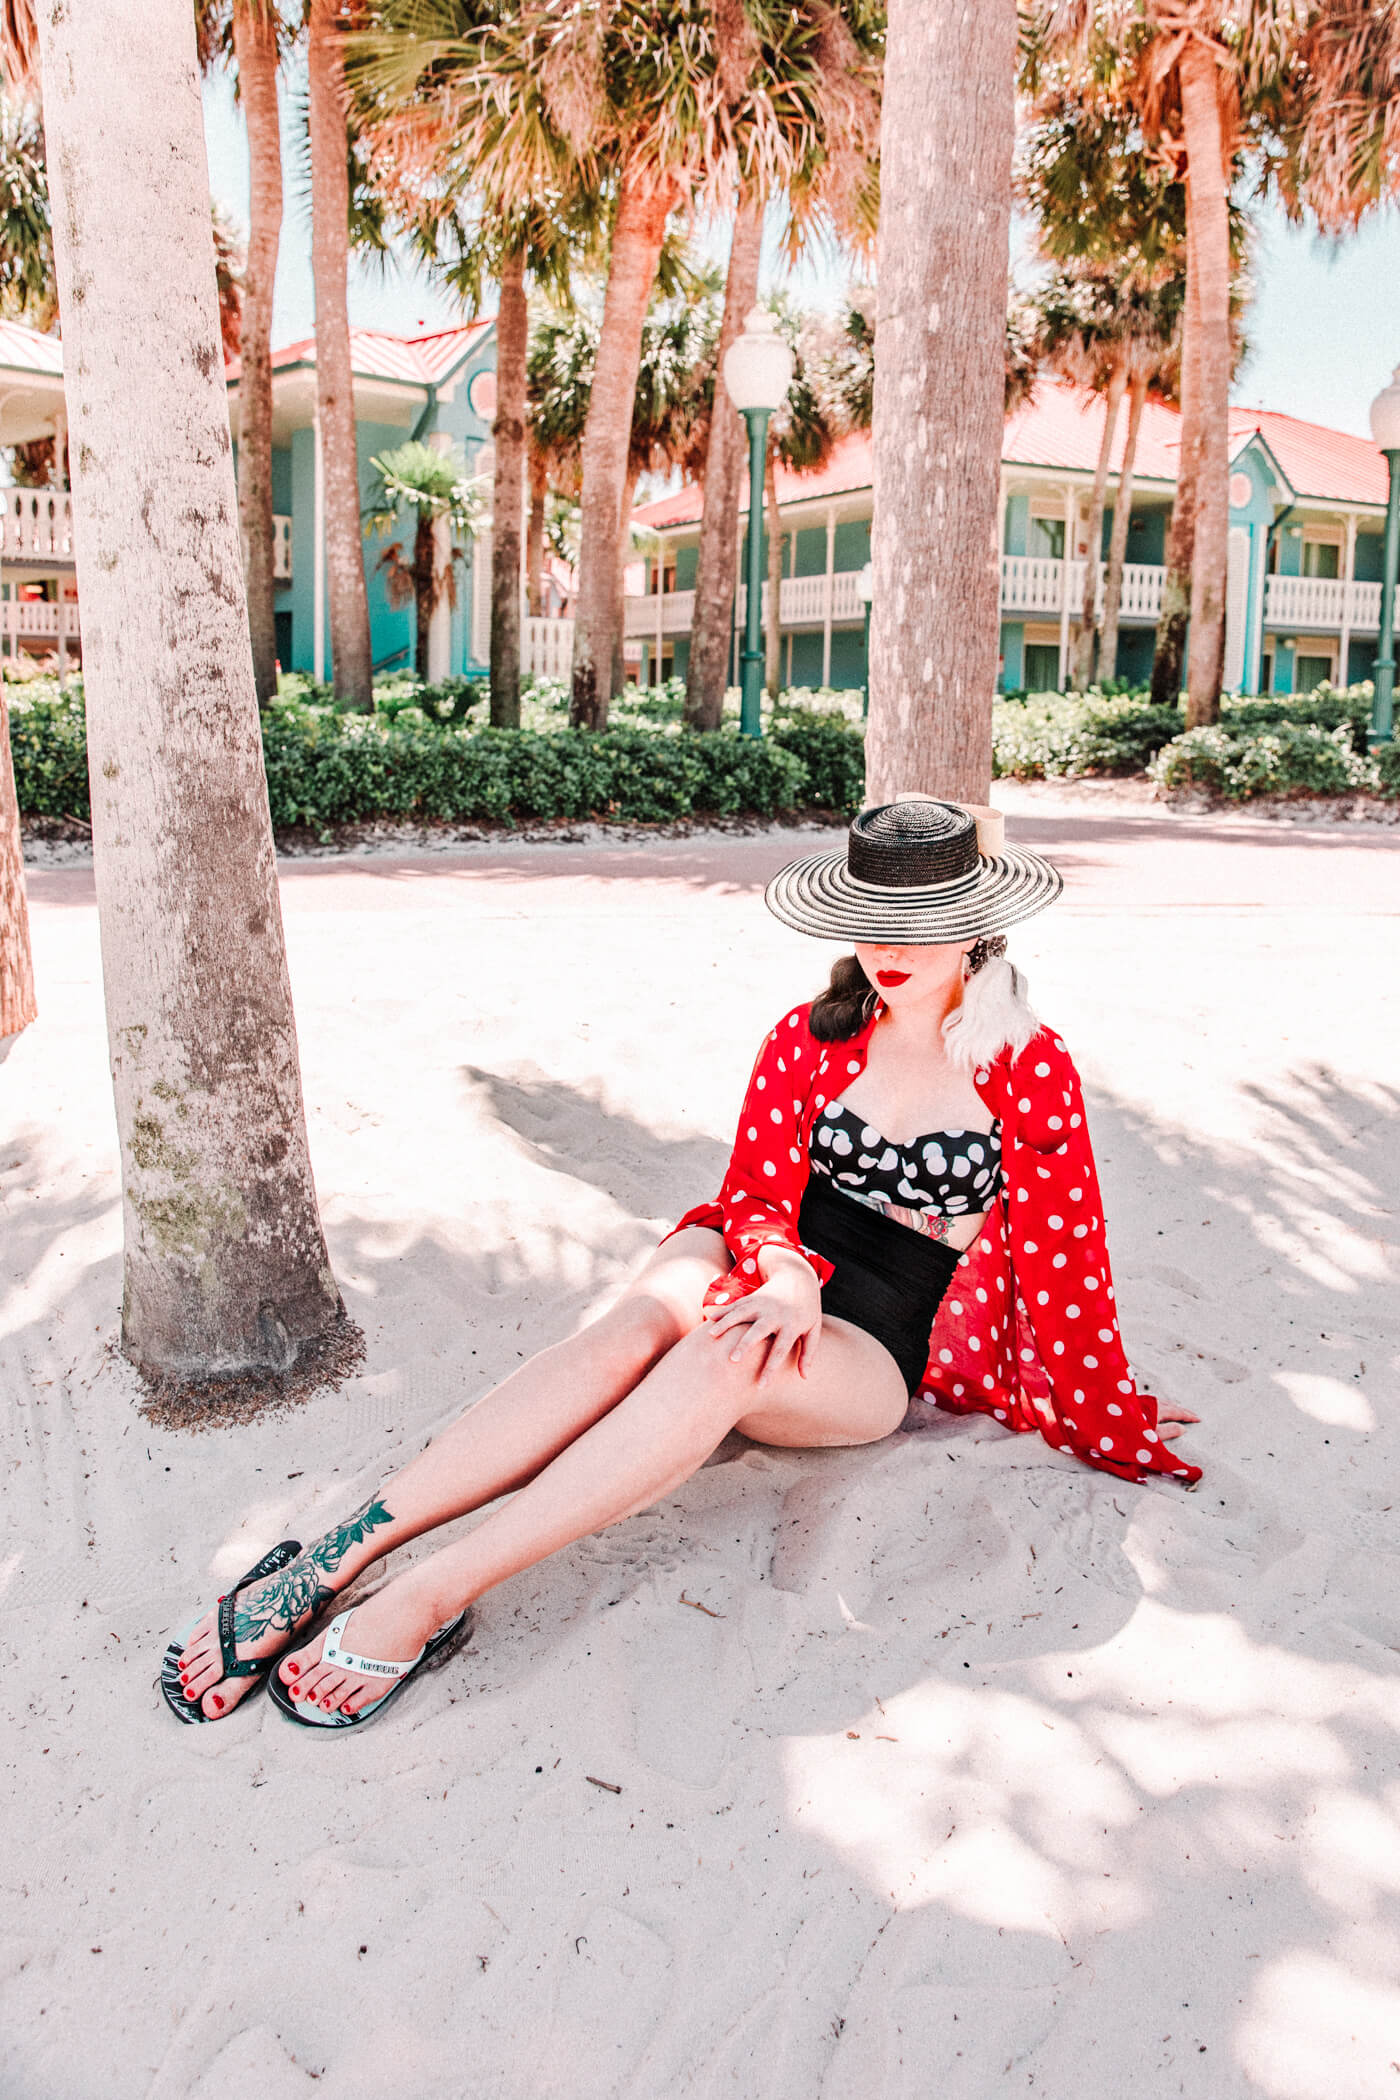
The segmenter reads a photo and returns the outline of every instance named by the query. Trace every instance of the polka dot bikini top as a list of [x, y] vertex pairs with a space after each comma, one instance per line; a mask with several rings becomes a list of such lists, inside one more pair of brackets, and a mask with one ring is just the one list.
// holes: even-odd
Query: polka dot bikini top
[[927, 1219], [961, 1217], [985, 1212], [994, 1200], [1001, 1170], [1000, 1122], [994, 1123], [991, 1133], [949, 1129], [922, 1136], [899, 1147], [840, 1101], [831, 1101], [813, 1123], [809, 1147], [810, 1171], [829, 1177], [837, 1191], [880, 1209], [897, 1209], [916, 1213]]

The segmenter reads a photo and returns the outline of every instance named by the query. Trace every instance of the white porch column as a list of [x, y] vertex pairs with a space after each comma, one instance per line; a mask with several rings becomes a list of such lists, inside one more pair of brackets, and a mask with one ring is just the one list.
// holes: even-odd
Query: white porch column
[[658, 549], [655, 562], [656, 600], [655, 631], [655, 660], [652, 679], [653, 686], [661, 683], [664, 621], [665, 546], [663, 541]]
[[67, 668], [66, 664], [67, 608], [64, 592], [64, 579], [60, 577], [57, 584], [56, 613], [56, 639], [58, 680], [61, 689], [66, 685]]
[[1071, 592], [1070, 582], [1071, 564], [1074, 558], [1077, 527], [1077, 490], [1071, 483], [1065, 490], [1064, 558], [1062, 562], [1058, 684], [1061, 690], [1065, 689], [1069, 668]]
[[1344, 688], [1348, 683], [1348, 665], [1352, 618], [1352, 587], [1354, 579], [1354, 567], [1357, 517], [1352, 513], [1347, 517], [1343, 566], [1343, 585], [1337, 681]]
[[823, 687], [829, 687], [831, 674], [832, 611], [834, 588], [834, 545], [836, 525], [835, 505], [828, 506], [826, 525], [826, 557], [824, 601], [822, 670], [821, 679]]
[[55, 475], [55, 486], [66, 491], [69, 487], [66, 465], [67, 420], [65, 407], [58, 408], [54, 417], [55, 455], [54, 469]]
[[314, 463], [313, 488], [313, 675], [318, 682], [324, 681], [325, 673], [325, 610], [326, 588], [324, 532], [324, 459], [320, 413], [318, 404], [313, 413]]

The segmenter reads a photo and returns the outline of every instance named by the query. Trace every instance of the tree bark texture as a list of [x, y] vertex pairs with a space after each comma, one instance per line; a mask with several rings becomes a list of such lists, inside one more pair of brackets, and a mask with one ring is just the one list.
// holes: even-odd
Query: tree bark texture
[[[1111, 455], [1126, 384], [1126, 367], [1120, 363], [1112, 372], [1106, 392], [1105, 420], [1090, 500], [1086, 532], [1087, 550], [1079, 629], [1071, 685], [1082, 693], [1093, 683], [1097, 623], [1098, 565]], [[1065, 561], [1073, 560], [1075, 551], [1066, 544]]]
[[881, 137], [881, 200], [873, 432], [875, 492], [870, 707], [866, 746], [867, 801], [876, 804], [906, 789], [979, 804], [988, 801], [991, 775], [991, 715], [999, 652], [999, 520], [1005, 316], [1017, 27], [1016, 0], [890, 0]]
[[544, 565], [546, 510], [548, 491], [547, 462], [531, 442], [528, 457], [529, 508], [526, 552], [527, 596], [530, 618], [544, 618]]
[[363, 559], [360, 491], [347, 296], [349, 193], [344, 62], [338, 26], [340, 0], [309, 0], [307, 35], [308, 105], [311, 169], [312, 258], [315, 301], [317, 391], [323, 450], [325, 565], [334, 691], [344, 700], [365, 712], [373, 708], [371, 631]]
[[578, 728], [606, 727], [618, 607], [617, 563], [643, 324], [658, 265], [666, 221], [678, 195], [672, 180], [634, 165], [623, 171], [612, 240], [610, 268], [590, 401], [581, 446], [580, 556], [574, 610], [571, 723]]
[[609, 700], [618, 697], [625, 688], [626, 680], [624, 641], [625, 633], [626, 573], [633, 557], [630, 521], [639, 471], [630, 465], [624, 485], [620, 509], [622, 523], [619, 534], [616, 567], [616, 609], [609, 683]]
[[527, 401], [528, 316], [524, 249], [506, 255], [500, 274], [497, 325], [497, 407], [493, 430], [495, 448], [490, 633], [490, 722], [497, 727], [520, 727], [521, 632], [520, 616]]
[[1135, 376], [1130, 385], [1128, 415], [1106, 567], [1103, 612], [1099, 651], [1099, 680], [1115, 679], [1123, 574], [1128, 542], [1136, 450], [1147, 391], [1147, 376]]
[[781, 588], [783, 572], [784, 540], [776, 485], [777, 445], [770, 425], [765, 456], [764, 495], [764, 515], [767, 536], [766, 563], [768, 608], [765, 629], [765, 687], [770, 698], [776, 700], [781, 684]]
[[8, 711], [4, 689], [0, 684], [0, 1042], [21, 1033], [37, 1016], [18, 803], [9, 736]]
[[414, 530], [413, 587], [415, 611], [415, 673], [421, 680], [428, 681], [431, 625], [437, 601], [438, 539], [435, 519], [427, 507], [417, 507], [415, 514]]
[[260, 708], [275, 696], [277, 675], [272, 470], [272, 390], [271, 329], [283, 199], [280, 129], [277, 96], [277, 17], [265, 0], [234, 0], [232, 27], [240, 96], [248, 133], [250, 186], [248, 242], [243, 301], [239, 402], [238, 486], [240, 530], [256, 690]]
[[249, 639], [210, 230], [207, 169], [192, 13], [186, 0], [43, 0], [37, 9], [72, 453], [97, 894], [124, 1200], [123, 1347], [146, 1373], [177, 1377], [285, 1368], [344, 1319], [320, 1224], [309, 1160]]
[[741, 198], [732, 236], [703, 483], [704, 495], [687, 674], [685, 721], [693, 729], [718, 729], [729, 678], [733, 613], [739, 542], [739, 521], [747, 459], [746, 425], [725, 391], [722, 376], [724, 354], [742, 330], [745, 317], [757, 302], [764, 215], [763, 199], [752, 195]]
[[1196, 306], [1197, 277], [1191, 264], [1188, 226], [1187, 290], [1184, 310], [1181, 368], [1178, 474], [1167, 540], [1161, 606], [1155, 639], [1150, 698], [1154, 706], [1179, 706], [1183, 687], [1195, 535], [1200, 391], [1198, 350], [1200, 334]]
[[1224, 650], [1228, 547], [1228, 397], [1231, 369], [1230, 318], [1230, 254], [1227, 187], [1220, 108], [1221, 74], [1211, 49], [1194, 37], [1186, 45], [1179, 62], [1183, 126], [1187, 152], [1187, 208], [1192, 224], [1188, 266], [1197, 276], [1199, 404], [1196, 521], [1192, 572], [1187, 680], [1187, 727], [1218, 720]]

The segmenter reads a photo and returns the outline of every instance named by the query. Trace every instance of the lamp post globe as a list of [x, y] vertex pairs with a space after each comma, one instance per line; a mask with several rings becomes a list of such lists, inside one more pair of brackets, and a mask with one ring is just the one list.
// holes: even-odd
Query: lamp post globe
[[1395, 671], [1395, 599], [1397, 566], [1400, 562], [1400, 365], [1372, 404], [1370, 418], [1373, 439], [1386, 458], [1388, 473], [1388, 498], [1383, 550], [1380, 632], [1374, 678], [1372, 737], [1375, 742], [1390, 742], [1393, 737], [1393, 702]]
[[757, 306], [747, 314], [743, 330], [723, 359], [723, 380], [730, 399], [747, 423], [749, 442], [749, 512], [747, 542], [745, 636], [741, 681], [741, 734], [761, 735], [760, 700], [762, 673], [761, 618], [762, 576], [761, 520], [768, 420], [785, 398], [793, 376], [794, 362], [791, 349], [778, 333], [773, 315]]

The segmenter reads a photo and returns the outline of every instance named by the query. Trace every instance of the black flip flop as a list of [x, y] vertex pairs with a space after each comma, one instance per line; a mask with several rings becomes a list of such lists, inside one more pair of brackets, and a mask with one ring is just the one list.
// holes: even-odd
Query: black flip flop
[[355, 1673], [389, 1680], [389, 1689], [378, 1699], [355, 1714], [326, 1713], [293, 1700], [280, 1675], [269, 1680], [268, 1696], [285, 1718], [303, 1728], [321, 1731], [359, 1727], [380, 1715], [419, 1671], [440, 1667], [469, 1638], [473, 1627], [473, 1614], [468, 1607], [432, 1634], [417, 1656], [403, 1663], [360, 1657], [343, 1648], [340, 1636], [355, 1607], [349, 1607], [326, 1628], [320, 1660], [330, 1662]]
[[[224, 1678], [264, 1678], [278, 1657], [238, 1659], [233, 1632], [235, 1600], [244, 1589], [289, 1565], [303, 1550], [299, 1541], [285, 1540], [275, 1547], [218, 1600], [217, 1623]], [[202, 1699], [191, 1702], [185, 1697], [179, 1673], [179, 1661], [192, 1631], [204, 1614], [200, 1614], [180, 1633], [171, 1637], [163, 1658], [159, 1682], [164, 1701], [180, 1721], [187, 1724], [203, 1723], [213, 1718], [203, 1711]]]

